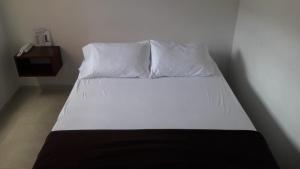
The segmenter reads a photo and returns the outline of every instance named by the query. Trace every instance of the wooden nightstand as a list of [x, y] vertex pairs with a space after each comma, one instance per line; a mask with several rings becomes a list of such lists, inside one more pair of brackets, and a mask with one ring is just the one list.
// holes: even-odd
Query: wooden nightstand
[[60, 47], [58, 46], [46, 46], [40, 47], [34, 46], [29, 52], [22, 55], [20, 57], [14, 56], [15, 61], [18, 72], [20, 77], [24, 77], [43, 76], [56, 76], [62, 66], [62, 61]]

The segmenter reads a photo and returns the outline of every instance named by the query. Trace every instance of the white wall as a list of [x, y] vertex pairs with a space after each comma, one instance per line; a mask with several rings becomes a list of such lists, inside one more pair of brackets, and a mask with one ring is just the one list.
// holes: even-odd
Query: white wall
[[[4, 0], [3, 5], [3, 9], [6, 16], [6, 23], [10, 31], [11, 45], [16, 49], [25, 42], [33, 40], [33, 28], [44, 27], [49, 28], [52, 32], [55, 44], [62, 46], [64, 55], [64, 68], [59, 74], [57, 78], [42, 78], [38, 79], [37, 83], [48, 84], [54, 83], [67, 84], [73, 83], [77, 76], [77, 69], [82, 60], [82, 56], [81, 47], [87, 43], [100, 41], [105, 42], [136, 41], [148, 39], [157, 39], [182, 41], [191, 42], [199, 42], [203, 41], [209, 44], [212, 51], [213, 56], [218, 63], [225, 74], [227, 73], [227, 67], [229, 58], [231, 53], [233, 37], [238, 7], [238, 0], [141, 0], [27, 0], [20, 4], [20, 0]], [[35, 82], [30, 79], [29, 83]]]
[[5, 103], [9, 100], [14, 93], [18, 87], [18, 81], [15, 69], [13, 63], [12, 58], [8, 55], [7, 48], [7, 43], [6, 36], [2, 22], [2, 16], [0, 11], [0, 109], [2, 108]]
[[300, 0], [241, 0], [233, 48], [232, 75], [231, 73], [232, 84], [240, 100], [245, 107], [257, 127], [266, 137], [276, 157], [279, 161], [283, 169], [293, 169], [300, 168], [300, 83], [300, 22], [299, 18], [300, 14]]

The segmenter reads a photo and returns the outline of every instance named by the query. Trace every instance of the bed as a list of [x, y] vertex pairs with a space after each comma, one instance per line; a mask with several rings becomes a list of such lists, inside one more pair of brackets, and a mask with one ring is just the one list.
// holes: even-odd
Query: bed
[[207, 77], [169, 77], [153, 79], [141, 78], [104, 78], [78, 79], [75, 84], [71, 93], [64, 106], [52, 131], [48, 136], [33, 168], [38, 169], [86, 169], [119, 168], [137, 168], [141, 169], [152, 168], [173, 168], [250, 169], [277, 169], [278, 167], [262, 135], [257, 131], [231, 90], [218, 68], [215, 65], [216, 75]]

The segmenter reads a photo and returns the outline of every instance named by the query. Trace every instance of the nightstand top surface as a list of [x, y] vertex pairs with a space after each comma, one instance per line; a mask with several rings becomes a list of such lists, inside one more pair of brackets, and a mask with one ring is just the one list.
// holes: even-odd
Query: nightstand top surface
[[25, 53], [19, 57], [15, 56], [17, 58], [34, 58], [51, 57], [56, 57], [60, 52], [60, 47], [58, 46], [35, 46], [27, 53]]

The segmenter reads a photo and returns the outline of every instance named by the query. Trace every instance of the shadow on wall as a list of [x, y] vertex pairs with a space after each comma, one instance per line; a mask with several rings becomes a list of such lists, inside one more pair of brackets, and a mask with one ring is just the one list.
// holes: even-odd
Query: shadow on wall
[[13, 94], [17, 89], [19, 85], [18, 81], [17, 74], [13, 60], [13, 58], [9, 57], [8, 46], [7, 44], [8, 40], [7, 29], [5, 26], [1, 6], [1, 0], [0, 2], [0, 107], [1, 109], [3, 105], [5, 105], [7, 101], [11, 98]]
[[234, 55], [230, 63], [230, 72], [229, 81], [232, 88], [234, 92], [243, 106], [248, 115], [251, 119], [258, 131], [262, 133], [269, 145], [274, 155], [282, 169], [293, 169], [300, 168], [300, 151], [296, 147], [290, 140], [278, 123], [273, 117], [272, 113], [263, 103], [251, 85], [248, 79], [246, 69], [241, 51], [238, 50]]
[[210, 55], [214, 61], [215, 61], [222, 73], [226, 80], [227, 78], [228, 80], [229, 75], [230, 71], [229, 73], [229, 61], [230, 56], [229, 54], [224, 52], [220, 52], [210, 51]]

